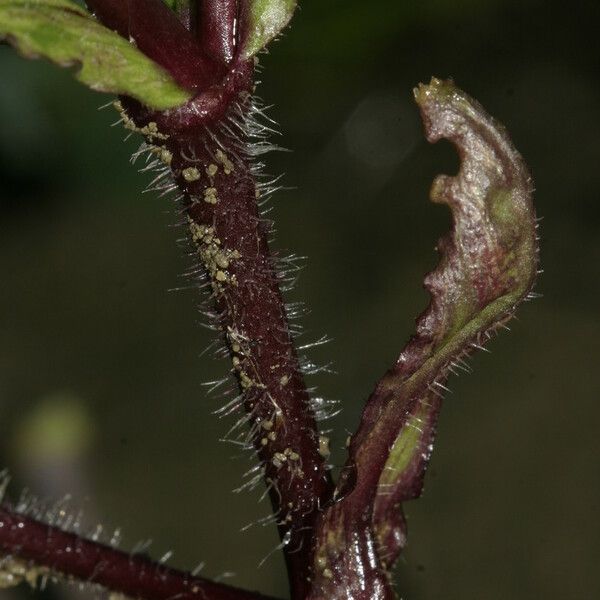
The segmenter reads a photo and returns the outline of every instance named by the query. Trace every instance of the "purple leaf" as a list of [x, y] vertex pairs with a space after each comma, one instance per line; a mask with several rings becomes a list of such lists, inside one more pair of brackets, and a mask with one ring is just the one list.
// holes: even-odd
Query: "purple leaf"
[[[425, 278], [425, 286], [431, 295], [430, 305], [418, 319], [416, 332], [391, 368], [378, 383], [365, 408], [358, 431], [351, 440], [348, 462], [342, 472], [336, 494], [338, 501], [327, 510], [321, 522], [315, 558], [317, 577], [315, 597], [388, 598], [387, 572], [405, 544], [406, 528], [399, 506], [403, 501], [418, 497], [431, 451], [438, 412], [449, 371], [462, 366], [463, 358], [484, 344], [498, 327], [511, 318], [517, 305], [529, 294], [535, 280], [538, 259], [535, 215], [531, 200], [532, 184], [527, 168], [502, 127], [479, 104], [450, 82], [433, 79], [429, 85], [420, 85], [414, 92], [423, 118], [428, 142], [449, 139], [456, 147], [462, 162], [457, 176], [440, 175], [433, 181], [431, 201], [448, 204], [453, 214], [453, 230], [439, 241], [440, 265]], [[334, 592], [356, 581], [355, 570], [363, 565], [363, 582], [348, 596]]]

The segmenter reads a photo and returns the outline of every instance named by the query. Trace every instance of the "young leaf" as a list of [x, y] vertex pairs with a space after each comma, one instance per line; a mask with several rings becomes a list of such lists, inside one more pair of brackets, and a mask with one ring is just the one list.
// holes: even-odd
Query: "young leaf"
[[82, 8], [69, 0], [40, 0], [33, 2], [26, 0], [0, 0], [0, 39], [5, 38], [22, 54], [29, 58], [44, 57], [61, 66], [76, 66], [76, 78], [94, 90], [130, 96], [155, 109], [163, 110], [183, 104], [192, 96], [191, 92], [180, 88], [171, 76], [134, 46], [114, 32], [104, 27]]
[[297, 4], [297, 0], [242, 0], [240, 20], [241, 25], [240, 42], [241, 57], [246, 60], [256, 54], [278, 35], [282, 32], [291, 19]]
[[[440, 265], [425, 278], [425, 286], [431, 295], [430, 305], [417, 321], [417, 330], [394, 365], [378, 383], [364, 410], [359, 428], [351, 442], [348, 462], [341, 475], [336, 496], [341, 499], [325, 514], [319, 535], [316, 566], [327, 565], [327, 573], [317, 585], [322, 593], [350, 579], [364, 555], [373, 557], [373, 548], [377, 548], [376, 559], [371, 561], [372, 570], [364, 575], [372, 587], [386, 588], [386, 573], [405, 544], [405, 523], [399, 508], [400, 502], [420, 496], [424, 473], [431, 453], [436, 421], [448, 372], [461, 365], [463, 357], [484, 344], [494, 331], [512, 316], [516, 307], [530, 293], [537, 271], [536, 219], [531, 199], [532, 183], [527, 169], [504, 129], [475, 101], [449, 81], [434, 79], [427, 85], [421, 85], [414, 92], [423, 117], [427, 139], [432, 143], [444, 137], [456, 145], [461, 161], [459, 172], [453, 177], [442, 175], [435, 179], [431, 192], [431, 201], [447, 204], [453, 213], [452, 231], [439, 241]], [[355, 598], [367, 598], [357, 590]], [[344, 550], [350, 545], [354, 548], [351, 553]]]

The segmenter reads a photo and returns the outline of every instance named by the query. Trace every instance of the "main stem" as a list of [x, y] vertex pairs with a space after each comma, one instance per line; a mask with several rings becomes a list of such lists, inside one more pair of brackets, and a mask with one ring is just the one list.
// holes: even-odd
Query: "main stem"
[[[213, 125], [198, 126], [190, 113], [155, 115], [128, 99], [117, 105], [127, 126], [145, 135], [148, 150], [169, 167], [163, 174], [174, 178], [198, 267], [195, 277], [210, 289], [215, 324], [222, 334], [241, 393], [230, 404], [231, 410], [239, 407], [244, 415], [238, 422], [245, 445], [259, 456], [257, 484], [263, 477], [268, 489], [286, 560], [292, 600], [308, 598], [313, 574], [313, 539], [316, 519], [331, 497], [332, 486], [325, 462], [326, 457], [299, 364], [279, 286], [281, 277], [268, 247], [271, 224], [260, 217], [258, 206], [260, 194], [252, 155], [259, 148], [250, 141], [252, 101], [248, 92], [242, 89], [224, 117]], [[53, 573], [102, 585], [111, 590], [147, 600], [164, 600], [175, 597], [186, 600], [199, 596], [212, 600], [259, 600], [265, 597], [165, 568], [140, 556], [130, 555], [45, 524], [2, 506], [0, 510], [0, 551]]]
[[241, 408], [242, 443], [258, 454], [256, 483], [262, 478], [266, 482], [287, 565], [292, 599], [306, 599], [312, 582], [314, 524], [321, 509], [330, 501], [333, 490], [325, 460], [328, 453], [327, 441], [320, 436], [295, 349], [279, 285], [281, 277], [269, 249], [270, 224], [259, 216], [258, 202], [262, 189], [256, 184], [257, 168], [253, 159], [266, 145], [252, 140], [260, 131], [252, 98], [254, 61], [240, 58], [241, 4], [234, 0], [181, 1], [176, 15], [159, 0], [86, 0], [101, 21], [135, 44], [148, 56], [168, 71], [178, 83], [196, 94], [185, 106], [158, 113], [126, 97], [117, 104], [125, 126], [143, 135], [158, 164], [165, 163], [166, 188], [180, 189], [180, 205], [198, 265], [197, 279], [209, 288], [215, 327], [221, 332], [241, 394], [228, 406]]
[[167, 139], [167, 146], [173, 155], [172, 165], [178, 184], [185, 192], [183, 201], [190, 233], [197, 256], [206, 271], [219, 325], [224, 334], [232, 363], [241, 390], [240, 402], [244, 408], [249, 429], [244, 433], [257, 452], [270, 495], [285, 552], [293, 597], [304, 598], [314, 520], [321, 502], [325, 500], [329, 490], [323, 457], [319, 453], [318, 433], [292, 339], [279, 286], [279, 277], [268, 247], [269, 224], [260, 218], [257, 205], [257, 187], [250, 162], [239, 142], [226, 135]]
[[125, 119], [132, 119], [138, 129], [144, 133], [152, 151], [167, 164], [181, 194], [180, 200], [198, 266], [197, 277], [210, 291], [215, 325], [222, 333], [241, 394], [230, 402], [232, 409], [239, 405], [245, 415], [237, 421], [245, 444], [258, 453], [257, 482], [262, 476], [267, 484], [288, 568], [292, 598], [305, 598], [309, 586], [314, 523], [319, 510], [329, 499], [332, 488], [324, 458], [323, 446], [300, 368], [279, 286], [281, 278], [269, 248], [270, 223], [260, 217], [258, 205], [261, 190], [256, 181], [257, 169], [252, 156], [264, 147], [251, 140], [249, 136], [257, 131], [256, 114], [249, 91], [245, 88], [233, 95], [227, 112], [212, 123], [190, 124], [195, 119], [186, 112], [179, 120], [170, 115], [161, 120], [128, 104]]
[[327, 445], [319, 435], [293, 342], [279, 286], [280, 277], [268, 247], [269, 223], [260, 218], [258, 207], [260, 189], [256, 183], [256, 167], [253, 159], [259, 147], [250, 138], [258, 132], [253, 118], [254, 60], [243, 60], [239, 51], [242, 15], [243, 5], [236, 0], [191, 0], [178, 3], [191, 9], [181, 22], [159, 1], [88, 0], [105, 23], [143, 47], [149, 56], [168, 70], [182, 84], [198, 94], [185, 106], [158, 114], [125, 99], [124, 124], [143, 133], [151, 149], [168, 167], [181, 193], [181, 203], [197, 260], [211, 290], [215, 322], [222, 333], [240, 389], [240, 397], [232, 402], [246, 412], [240, 424], [248, 423], [246, 442], [257, 451], [263, 478], [267, 484], [287, 564], [292, 598], [305, 598], [311, 581], [312, 539], [316, 516], [331, 496], [333, 487], [324, 461]]

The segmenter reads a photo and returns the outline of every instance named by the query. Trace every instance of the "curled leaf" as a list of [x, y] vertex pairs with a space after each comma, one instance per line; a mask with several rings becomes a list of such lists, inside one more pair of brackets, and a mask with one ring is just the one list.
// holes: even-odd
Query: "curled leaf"
[[[537, 269], [536, 219], [531, 200], [532, 182], [521, 156], [514, 148], [504, 128], [486, 113], [480, 105], [449, 81], [434, 80], [415, 89], [415, 97], [421, 111], [428, 141], [435, 142], [445, 137], [456, 146], [461, 160], [460, 172], [454, 177], [443, 175], [436, 177], [431, 190], [432, 202], [449, 204], [453, 215], [453, 231], [439, 241], [440, 265], [425, 278], [425, 287], [431, 294], [431, 304], [417, 322], [417, 332], [400, 356], [384, 386], [392, 396], [386, 403], [402, 424], [380, 476], [374, 510], [374, 524], [379, 540], [387, 550], [389, 559], [394, 560], [405, 542], [405, 527], [397, 504], [420, 495], [424, 473], [431, 453], [437, 415], [449, 370], [464, 368], [463, 357], [483, 345], [494, 331], [512, 316], [516, 307], [527, 295], [533, 286]], [[403, 419], [397, 408], [407, 410]]]
[[77, 66], [76, 78], [94, 90], [130, 96], [155, 109], [163, 110], [184, 104], [191, 96], [191, 92], [181, 88], [169, 74], [121, 36], [103, 26], [81, 7], [69, 0], [0, 0], [0, 39], [5, 38], [22, 54], [29, 58], [44, 57], [61, 66]]
[[256, 54], [278, 35], [283, 31], [291, 19], [297, 5], [297, 0], [242, 0], [240, 20], [241, 25], [240, 44], [241, 57], [246, 60]]
[[[400, 504], [421, 494], [423, 477], [431, 454], [437, 417], [448, 374], [456, 368], [464, 368], [464, 357], [483, 345], [495, 330], [509, 319], [533, 286], [537, 269], [536, 219], [532, 203], [532, 182], [526, 166], [503, 128], [474, 100], [449, 81], [434, 79], [427, 85], [420, 85], [414, 92], [423, 118], [427, 138], [431, 143], [445, 137], [456, 146], [461, 162], [457, 176], [439, 175], [431, 188], [431, 201], [448, 204], [452, 212], [453, 222], [452, 231], [438, 242], [441, 263], [425, 279], [424, 285], [431, 295], [430, 305], [417, 320], [416, 332], [400, 355], [396, 363], [379, 381], [364, 410], [359, 428], [351, 442], [348, 462], [341, 475], [337, 493], [339, 499], [324, 516], [316, 558], [322, 564], [326, 562], [335, 584], [340, 585], [344, 574], [355, 568], [355, 561], [342, 550], [349, 542], [344, 533], [352, 532], [352, 545], [378, 549], [370, 579], [381, 582], [405, 544], [406, 532]], [[322, 590], [330, 588], [328, 582], [322, 579]]]

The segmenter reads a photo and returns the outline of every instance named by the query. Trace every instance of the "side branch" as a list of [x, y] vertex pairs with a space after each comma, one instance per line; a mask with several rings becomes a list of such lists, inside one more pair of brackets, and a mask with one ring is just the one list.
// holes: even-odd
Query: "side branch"
[[[26, 578], [31, 582], [39, 576], [62, 577], [68, 580], [77, 580], [87, 584], [98, 585], [131, 598], [147, 600], [236, 600], [273, 600], [258, 593], [243, 590], [198, 577], [173, 569], [152, 561], [144, 555], [130, 554], [102, 544], [94, 542], [15, 512], [5, 505], [0, 507], [0, 552], [27, 564], [32, 576]], [[11, 562], [7, 562], [4, 568], [8, 569]]]

